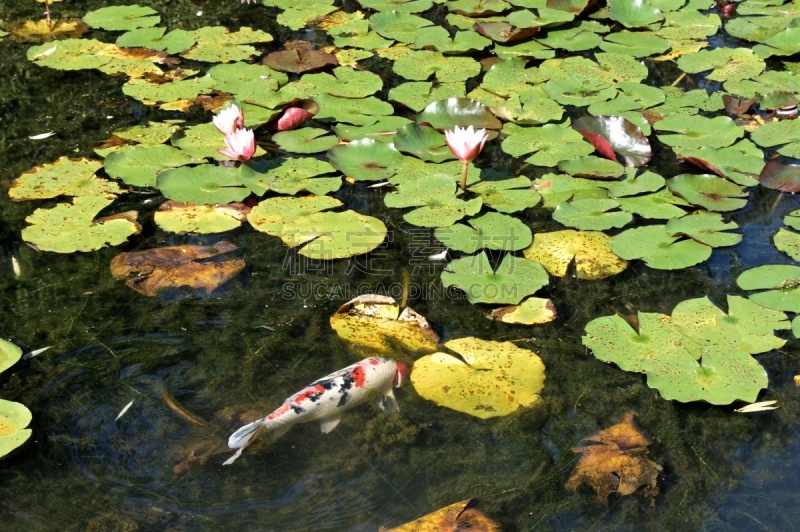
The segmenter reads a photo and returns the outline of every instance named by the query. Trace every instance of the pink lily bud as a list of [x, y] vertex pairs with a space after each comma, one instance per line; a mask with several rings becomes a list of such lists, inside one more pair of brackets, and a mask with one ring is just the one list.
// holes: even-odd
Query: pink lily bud
[[481, 151], [487, 138], [487, 133], [486, 129], [475, 130], [471, 125], [466, 128], [455, 127], [453, 131], [445, 130], [446, 142], [450, 150], [458, 159], [464, 163], [468, 163], [475, 159]]
[[233, 160], [246, 161], [252, 157], [256, 149], [254, 134], [253, 130], [241, 129], [236, 130], [227, 134], [225, 138], [226, 149], [222, 149], [218, 150], [221, 154]]
[[213, 122], [217, 129], [223, 134], [228, 135], [244, 127], [244, 119], [243, 112], [237, 105], [233, 104], [232, 105], [221, 111], [213, 118]]
[[295, 129], [314, 116], [312, 113], [300, 107], [288, 107], [283, 112], [281, 116], [273, 126], [274, 130], [279, 132]]

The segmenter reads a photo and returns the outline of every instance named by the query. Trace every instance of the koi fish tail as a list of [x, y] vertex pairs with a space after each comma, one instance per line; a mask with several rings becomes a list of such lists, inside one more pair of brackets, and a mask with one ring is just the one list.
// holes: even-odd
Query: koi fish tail
[[242, 451], [257, 439], [262, 432], [270, 432], [270, 438], [273, 442], [291, 428], [291, 425], [272, 427], [267, 426], [264, 419], [260, 419], [241, 427], [229, 437], [228, 446], [233, 449], [237, 449], [236, 453], [223, 463], [223, 465], [229, 465], [234, 463], [241, 455]]

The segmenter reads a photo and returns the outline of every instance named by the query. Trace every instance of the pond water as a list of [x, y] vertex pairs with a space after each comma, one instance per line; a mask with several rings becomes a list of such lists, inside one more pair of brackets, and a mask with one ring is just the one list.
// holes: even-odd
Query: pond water
[[[682, 300], [706, 296], [719, 303], [727, 294], [748, 295], [734, 283], [741, 271], [764, 264], [793, 262], [770, 242], [786, 215], [800, 207], [800, 198], [759, 187], [751, 189], [748, 206], [731, 215], [745, 236], [741, 245], [714, 250], [711, 259], [697, 266], [673, 271], [655, 270], [636, 260], [622, 274], [596, 281], [554, 277], [538, 296], [553, 299], [559, 314], [556, 322], [530, 327], [486, 320], [487, 307], [471, 305], [458, 289], [443, 290], [439, 278], [445, 263], [419, 260], [443, 249], [428, 229], [408, 225], [399, 210], [384, 206], [385, 190], [356, 181], [333, 194], [348, 207], [382, 220], [390, 231], [388, 242], [367, 256], [310, 265], [278, 239], [245, 227], [219, 235], [184, 235], [165, 232], [151, 222], [162, 197], [145, 189], [118, 199], [112, 211], [138, 210], [144, 229], [124, 245], [86, 253], [60, 254], [37, 251], [20, 238], [28, 214], [55, 201], [11, 202], [3, 190], [0, 203], [0, 336], [30, 351], [51, 345], [50, 350], [19, 363], [0, 377], [0, 396], [26, 405], [33, 414], [31, 441], [0, 462], [0, 516], [6, 529], [92, 529], [236, 528], [274, 530], [369, 530], [401, 524], [449, 504], [475, 496], [479, 508], [506, 529], [624, 529], [793, 530], [800, 521], [800, 410], [792, 377], [799, 373], [797, 341], [785, 330], [786, 346], [758, 356], [771, 382], [758, 400], [776, 399], [782, 408], [765, 414], [739, 415], [729, 406], [666, 401], [639, 375], [595, 359], [580, 342], [587, 322], [625, 308], [668, 314]], [[353, 363], [361, 355], [331, 330], [329, 319], [339, 306], [360, 292], [397, 294], [410, 285], [409, 306], [426, 317], [444, 341], [467, 336], [514, 343], [537, 353], [548, 368], [542, 401], [506, 417], [481, 420], [424, 401], [410, 385], [397, 392], [401, 414], [385, 415], [373, 404], [350, 411], [336, 430], [323, 436], [316, 424], [298, 425], [275, 444], [251, 446], [235, 464], [225, 467], [227, 436], [244, 422], [267, 413], [310, 381]], [[7, 184], [25, 171], [65, 155], [97, 158], [93, 151], [118, 128], [172, 118], [202, 124], [212, 115], [196, 106], [188, 113], [158, 110], [123, 95], [125, 76], [111, 77], [94, 70], [62, 71], [37, 66], [25, 58], [30, 45], [5, 37], [0, 44], [0, 183]], [[112, 277], [108, 264], [117, 253], [177, 244], [212, 244], [224, 240], [237, 244], [248, 267], [232, 281], [209, 295], [178, 289], [149, 299]], [[616, 423], [631, 409], [653, 442], [648, 456], [663, 467], [655, 497], [636, 494], [599, 503], [591, 489], [570, 490], [564, 487], [578, 456], [570, 450], [583, 438]], [[326, 36], [277, 26], [274, 10], [227, 0], [211, 2], [139, 1], [158, 10], [166, 27], [248, 26], [269, 31], [277, 43], [299, 38], [324, 41]], [[0, 5], [0, 24], [37, 18], [43, 9], [31, 0]], [[131, 3], [85, 1], [53, 4], [54, 14], [78, 17], [101, 6]], [[543, 208], [516, 214], [536, 232], [560, 228]], [[516, 168], [523, 165], [490, 145], [476, 164]], [[665, 177], [679, 173], [673, 159], [662, 157], [656, 166]], [[96, 30], [89, 35], [111, 43], [118, 35]], [[680, 87], [689, 90], [705, 83], [690, 76]], [[33, 142], [28, 136], [54, 130], [53, 138]], [[666, 64], [652, 78], [675, 79]], [[546, 169], [527, 167], [523, 175], [539, 178]]]

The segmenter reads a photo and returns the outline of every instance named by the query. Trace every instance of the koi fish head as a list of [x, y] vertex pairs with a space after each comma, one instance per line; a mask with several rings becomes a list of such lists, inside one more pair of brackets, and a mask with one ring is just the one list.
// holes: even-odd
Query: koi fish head
[[409, 371], [408, 366], [405, 364], [400, 362], [396, 362], [397, 370], [394, 379], [393, 386], [397, 388], [402, 387], [408, 377]]

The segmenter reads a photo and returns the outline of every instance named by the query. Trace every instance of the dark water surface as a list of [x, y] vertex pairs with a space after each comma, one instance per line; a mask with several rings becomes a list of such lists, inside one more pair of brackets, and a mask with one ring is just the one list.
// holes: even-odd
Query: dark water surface
[[[552, 297], [560, 314], [557, 322], [532, 328], [494, 323], [456, 293], [443, 293], [437, 278], [443, 267], [413, 260], [438, 250], [428, 235], [403, 223], [400, 212], [383, 208], [383, 191], [356, 183], [335, 194], [352, 209], [381, 218], [391, 230], [392, 243], [367, 259], [335, 261], [325, 273], [304, 270], [280, 240], [245, 228], [220, 236], [182, 236], [161, 232], [150, 221], [159, 200], [134, 193], [116, 203], [115, 210], [138, 209], [147, 229], [123, 247], [70, 255], [36, 252], [19, 239], [25, 216], [46, 202], [13, 203], [0, 191], [0, 335], [28, 351], [52, 345], [49, 351], [20, 363], [0, 377], [0, 397], [24, 403], [33, 413], [33, 439], [0, 463], [0, 521], [3, 529], [92, 529], [236, 528], [274, 530], [374, 530], [381, 525], [397, 525], [448, 504], [471, 497], [507, 530], [549, 529], [796, 530], [800, 525], [800, 408], [792, 376], [799, 373], [797, 340], [757, 358], [769, 372], [770, 386], [760, 399], [777, 399], [782, 408], [772, 413], [747, 416], [732, 413], [733, 408], [663, 401], [640, 375], [623, 372], [590, 356], [579, 342], [585, 323], [627, 303], [643, 311], [668, 313], [683, 299], [707, 295], [717, 302], [738, 291], [733, 280], [744, 269], [766, 263], [791, 262], [769, 242], [784, 215], [800, 207], [799, 199], [763, 189], [753, 190], [748, 208], [733, 217], [746, 234], [743, 245], [715, 251], [711, 260], [695, 268], [673, 272], [652, 270], [639, 263], [612, 279], [586, 283], [573, 278], [553, 279], [541, 297]], [[389, 417], [372, 405], [351, 411], [334, 433], [321, 435], [316, 424], [299, 425], [272, 446], [252, 446], [234, 466], [221, 466], [230, 453], [214, 454], [245, 412], [264, 415], [304, 385], [358, 359], [330, 329], [328, 317], [360, 287], [374, 291], [399, 286], [410, 273], [419, 291], [408, 304], [428, 318], [445, 340], [467, 336], [516, 342], [540, 354], [548, 374], [541, 404], [507, 417], [484, 421], [434, 406], [407, 387], [398, 393], [402, 413]], [[123, 80], [92, 71], [64, 72], [36, 67], [24, 58], [28, 46], [5, 38], [0, 44], [0, 181], [9, 181], [35, 165], [51, 162], [63, 155], [88, 156], [114, 129], [157, 119], [185, 117], [146, 108], [120, 93]], [[240, 247], [248, 269], [210, 297], [182, 292], [146, 299], [112, 278], [107, 265], [117, 252], [167, 245], [216, 242], [224, 238]], [[634, 410], [653, 441], [650, 457], [665, 468], [655, 500], [638, 494], [599, 504], [588, 488], [573, 492], [563, 487], [577, 459], [571, 449], [580, 439], [619, 421], [627, 410]], [[269, 10], [228, 0], [200, 3], [140, 1], [157, 9], [168, 28], [242, 24], [271, 31], [279, 42], [298, 35], [282, 34], [268, 19]], [[39, 3], [3, 1], [0, 17], [6, 23], [37, 16]], [[104, 5], [133, 2], [69, 2], [53, 6], [53, 12], [78, 16]], [[526, 218], [535, 231], [553, 225], [546, 212], [533, 209]], [[31, 142], [27, 136], [53, 130], [57, 137]], [[20, 262], [21, 276], [12, 273], [11, 256]], [[207, 121], [211, 115], [196, 109], [196, 121]], [[131, 400], [134, 405], [118, 420], [114, 419]]]

